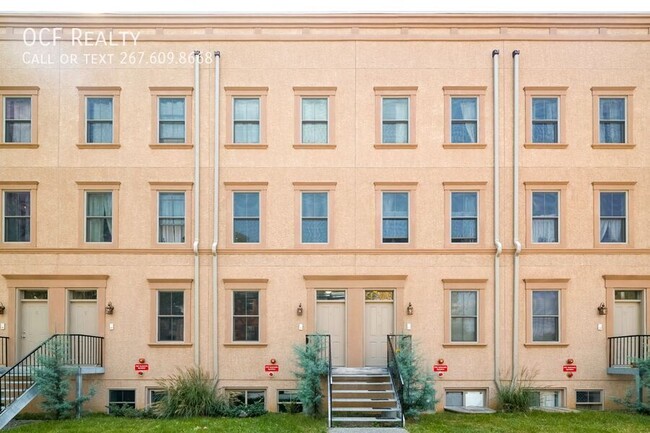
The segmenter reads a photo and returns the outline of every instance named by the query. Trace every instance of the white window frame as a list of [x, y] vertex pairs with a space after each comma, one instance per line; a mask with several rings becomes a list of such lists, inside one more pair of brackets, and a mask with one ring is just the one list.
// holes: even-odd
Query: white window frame
[[[598, 95], [598, 138], [599, 143], [604, 144], [609, 144], [613, 145], [622, 144], [629, 144], [628, 133], [628, 124], [629, 126], [628, 118], [629, 114], [628, 113], [628, 95]], [[600, 101], [603, 99], [624, 99], [624, 108], [625, 112], [624, 121], [624, 140], [621, 142], [603, 142], [600, 133], [600, 128], [602, 120], [601, 116], [600, 105]]]
[[132, 402], [111, 402], [110, 397], [111, 391], [133, 391], [134, 395], [133, 406], [131, 407], [136, 408], [137, 408], [137, 389], [133, 388], [108, 388], [108, 398], [107, 413], [110, 413], [110, 405], [113, 404], [129, 404], [129, 408], [131, 403]]
[[[396, 95], [381, 95], [381, 112], [380, 110], [381, 121], [380, 128], [381, 144], [386, 144], [390, 145], [395, 144], [407, 144], [411, 143], [411, 130], [410, 132], [411, 124], [411, 97], [407, 95], [402, 96]], [[384, 120], [383, 116], [384, 100], [387, 99], [407, 99], [407, 115], [406, 122], [407, 138], [404, 143], [398, 142], [386, 142], [384, 139], [383, 132]]]
[[[33, 235], [32, 230], [33, 226], [32, 215], [32, 207], [33, 207], [31, 190], [27, 189], [4, 189], [0, 191], [2, 203], [2, 220], [0, 229], [2, 230], [2, 242], [13, 245], [18, 244], [24, 245], [29, 244], [33, 242]], [[5, 235], [6, 217], [7, 219], [6, 210], [6, 193], [21, 193], [26, 191], [29, 195], [30, 201], [29, 226], [30, 224], [30, 239], [27, 241], [10, 241], [6, 240]]]
[[[2, 101], [2, 111], [3, 115], [2, 124], [2, 139], [0, 142], [7, 144], [30, 144], [34, 142], [33, 131], [34, 133], [33, 117], [33, 109], [34, 105], [33, 100], [33, 95], [28, 94], [24, 95], [19, 94], [13, 95], [4, 95]], [[26, 142], [14, 141], [6, 141], [6, 124], [7, 120], [6, 115], [7, 108], [6, 107], [6, 99], [14, 99], [21, 98], [30, 99], [30, 116], [29, 120], [30, 128], [30, 141]]]
[[[94, 144], [111, 144], [115, 143], [115, 97], [112, 95], [85, 95], [84, 102], [85, 100], [84, 115], [85, 120], [84, 127], [84, 131], [85, 143], [93, 145]], [[90, 142], [88, 139], [88, 99], [109, 99], [112, 101], [111, 108], [111, 142]], [[93, 119], [89, 121], [106, 121], [106, 119]]]
[[[157, 138], [156, 143], [161, 144], [175, 145], [187, 143], [188, 141], [188, 132], [187, 115], [188, 107], [187, 100], [187, 96], [181, 95], [156, 95], [156, 102], [157, 103], [156, 112], [157, 119], [156, 126], [156, 136]], [[171, 142], [165, 143], [161, 143], [160, 130], [160, 99], [184, 99], [184, 111], [183, 116], [184, 134], [183, 141], [178, 143]]]
[[[449, 117], [449, 127], [450, 135], [449, 139], [451, 144], [477, 144], [481, 142], [480, 131], [480, 99], [478, 96], [472, 95], [450, 95], [449, 106], [450, 106]], [[453, 99], [468, 99], [470, 98], [475, 99], [476, 103], [476, 140], [472, 142], [464, 143], [466, 142], [453, 142], [453, 124], [454, 120], [461, 121], [467, 121], [463, 119], [453, 119]]]
[[[449, 197], [449, 215], [450, 219], [449, 230], [449, 243], [453, 245], [477, 245], [481, 242], [480, 235], [480, 191], [476, 190], [451, 190]], [[452, 234], [453, 234], [453, 193], [474, 193], [476, 196], [476, 203], [477, 207], [476, 216], [476, 242], [454, 242]]]
[[[562, 190], [555, 190], [551, 189], [547, 190], [539, 190], [531, 190], [531, 194], [530, 198], [531, 202], [530, 206], [531, 222], [530, 235], [531, 243], [538, 245], [559, 245], [561, 242], [561, 235], [562, 237], [561, 228], [561, 196]], [[535, 219], [534, 212], [534, 193], [557, 193], [557, 206], [558, 210], [557, 215], [557, 242], [535, 242], [534, 237], [534, 223]], [[537, 218], [543, 218], [542, 216]]]
[[[560, 96], [544, 95], [539, 94], [530, 96], [531, 100], [531, 111], [534, 106], [534, 99], [555, 99], [557, 103], [557, 117], [555, 121], [557, 125], [557, 141], [551, 143], [541, 142], [534, 142], [534, 125], [536, 120], [534, 117], [534, 109], [530, 116], [530, 139], [532, 144], [560, 144], [562, 135], [561, 124], [561, 117], [563, 114], [561, 111], [561, 100]], [[542, 120], [537, 119], [538, 122]]]
[[267, 405], [267, 389], [261, 388], [247, 388], [243, 389], [233, 388], [227, 388], [226, 391], [229, 396], [234, 393], [244, 393], [244, 406], [249, 406], [248, 399], [249, 399], [248, 394], [250, 392], [261, 392], [263, 396], [263, 404], [266, 409]]
[[[259, 96], [255, 96], [251, 95], [249, 96], [232, 96], [232, 116], [231, 135], [233, 144], [239, 144], [243, 145], [250, 144], [261, 144], [262, 142], [262, 98]], [[257, 141], [251, 142], [239, 142], [235, 140], [235, 125], [237, 121], [235, 112], [236, 113], [235, 107], [237, 99], [256, 99], [258, 102], [258, 132]]]
[[[232, 331], [231, 340], [233, 343], [248, 344], [256, 344], [262, 342], [261, 338], [262, 336], [262, 310], [261, 303], [262, 299], [260, 290], [241, 289], [241, 290], [232, 290], [231, 309], [231, 318], [230, 316]], [[239, 340], [235, 339], [235, 317], [258, 317], [258, 325], [257, 340]], [[241, 315], [235, 315], [235, 300], [236, 294], [241, 293], [246, 293], [248, 292], [257, 293], [258, 311], [257, 315], [251, 315], [247, 314]]]
[[[325, 245], [329, 244], [330, 238], [330, 196], [329, 191], [317, 190], [301, 190], [300, 193], [300, 230], [301, 244], [308, 245]], [[327, 200], [327, 213], [325, 217], [327, 224], [327, 238], [325, 242], [304, 242], [304, 234], [302, 228], [302, 224], [304, 220], [303, 209], [303, 195], [306, 194], [322, 194], [322, 193], [326, 194]]]
[[[157, 201], [156, 207], [157, 213], [157, 217], [156, 240], [157, 244], [162, 245], [172, 244], [181, 245], [187, 243], [187, 226], [188, 228], [187, 219], [187, 195], [185, 190], [157, 190], [157, 195], [156, 193]], [[183, 236], [185, 239], [184, 241], [176, 242], [160, 242], [160, 229], [161, 227], [160, 222], [161, 218], [160, 211], [160, 193], [173, 193], [171, 194], [181, 193], [183, 194], [184, 202], [183, 225]]]
[[[480, 407], [485, 408], [488, 401], [488, 389], [483, 389], [478, 388], [476, 389], [445, 389], [445, 394], [444, 396], [445, 400], [444, 402], [446, 407], [446, 399], [448, 393], [462, 393], [463, 402], [463, 406], [450, 406], [453, 407], [464, 407], [462, 408], [471, 407]], [[478, 392], [482, 393], [483, 397], [483, 406], [467, 406], [466, 401], [466, 394], [471, 392]]]
[[[562, 335], [562, 290], [558, 289], [531, 289], [531, 302], [530, 306], [531, 322], [531, 340], [533, 343], [550, 344], [555, 344], [563, 342]], [[553, 317], [551, 316], [543, 316], [534, 314], [534, 294], [537, 292], [556, 292], [557, 294], [558, 305], [557, 306], [557, 316], [558, 320], [557, 325], [557, 340], [535, 340], [535, 332], [534, 317]]]
[[[586, 403], [579, 403], [577, 398], [578, 392], [598, 392], [600, 396], [600, 409], [596, 409], [599, 411], [604, 411], [604, 404], [605, 400], [604, 395], [604, 389], [575, 389], [576, 405], [576, 409], [579, 409], [580, 407], [587, 406], [591, 407], [596, 405], [597, 403], [588, 402]], [[593, 408], [588, 410], [594, 410]]]
[[[232, 190], [232, 214], [231, 218], [232, 224], [232, 235], [231, 240], [232, 244], [237, 245], [261, 245], [263, 237], [262, 228], [262, 190]], [[239, 242], [235, 241], [235, 195], [239, 193], [258, 193], [258, 224], [259, 236], [257, 242]]]
[[548, 408], [550, 407], [561, 408], [565, 407], [564, 389], [551, 388], [548, 389], [538, 388], [528, 390], [531, 393], [535, 393], [540, 394], [538, 400], [541, 404], [541, 393], [544, 392], [551, 392], [557, 395], [557, 406], [544, 406], [540, 404], [539, 406], [530, 406], [536, 408]]
[[[449, 291], [449, 341], [453, 343], [476, 343], [480, 342], [480, 327], [479, 323], [480, 319], [480, 294], [479, 290], [473, 289], [453, 289]], [[454, 317], [461, 317], [463, 318], [472, 316], [453, 316], [452, 311], [452, 295], [456, 292], [473, 292], [476, 297], [475, 333], [476, 337], [475, 340], [453, 340], [453, 327], [452, 325]]]
[[[186, 301], [185, 290], [179, 289], [156, 289], [156, 315], [155, 319], [156, 323], [156, 342], [166, 344], [179, 344], [185, 342], [187, 337], [187, 314], [185, 313], [186, 309]], [[160, 294], [164, 292], [167, 293], [179, 293], [182, 295], [183, 303], [183, 315], [181, 316], [183, 320], [183, 334], [181, 340], [160, 340], [160, 333], [159, 320], [161, 316], [160, 311]], [[162, 317], [179, 317], [179, 315], [165, 315]]]
[[[84, 225], [83, 229], [84, 233], [84, 243], [94, 244], [107, 245], [115, 243], [116, 236], [115, 229], [115, 225], [113, 224], [115, 215], [115, 211], [114, 190], [107, 190], [103, 189], [93, 190], [87, 189], [89, 190], [84, 190]], [[87, 240], [88, 228], [88, 218], [87, 199], [88, 193], [109, 193], [111, 196], [111, 226], [113, 230], [110, 242], [89, 241]]]
[[[300, 96], [300, 139], [301, 144], [315, 144], [313, 145], [322, 144], [330, 144], [330, 98], [328, 95], [324, 95], [318, 96], [319, 95], [310, 96], [306, 96], [302, 95], [304, 96]], [[305, 143], [303, 133], [303, 101], [306, 99], [325, 99], [327, 106], [327, 116], [326, 121], [327, 133], [327, 140], [323, 143]], [[234, 136], [234, 130], [233, 132], [233, 138]]]
[[[382, 245], [407, 245], [411, 243], [411, 191], [405, 190], [382, 190], [381, 193], [381, 233], [380, 233]], [[407, 195], [407, 240], [406, 242], [384, 242], [384, 222], [383, 199], [385, 193], [406, 193]]]
[[[602, 245], [627, 245], [629, 242], [629, 190], [599, 190], [599, 203], [598, 210], [599, 214], [598, 221], [599, 225], [598, 229], [599, 233], [600, 233], [600, 226], [602, 222], [603, 215], [599, 212], [602, 205], [602, 193], [623, 193], [625, 198], [625, 242], [603, 242], [600, 238], [600, 234], [599, 234], [598, 238], [598, 242]], [[614, 218], [612, 217], [604, 217], [607, 218]], [[621, 217], [615, 217], [618, 219]]]
[[164, 388], [156, 387], [147, 387], [145, 388], [146, 394], [146, 407], [151, 407], [154, 403], [152, 397], [153, 393], [160, 392], [165, 393], [165, 389]]

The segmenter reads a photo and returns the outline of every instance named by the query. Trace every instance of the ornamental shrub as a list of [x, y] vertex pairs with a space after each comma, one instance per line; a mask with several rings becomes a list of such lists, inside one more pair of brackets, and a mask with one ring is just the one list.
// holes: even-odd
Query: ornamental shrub
[[298, 397], [303, 406], [303, 412], [313, 416], [318, 414], [323, 396], [321, 385], [321, 380], [328, 372], [328, 360], [322, 356], [324, 344], [326, 343], [325, 336], [319, 335], [312, 335], [306, 345], [295, 345], [294, 350], [300, 370], [294, 373], [298, 380]]

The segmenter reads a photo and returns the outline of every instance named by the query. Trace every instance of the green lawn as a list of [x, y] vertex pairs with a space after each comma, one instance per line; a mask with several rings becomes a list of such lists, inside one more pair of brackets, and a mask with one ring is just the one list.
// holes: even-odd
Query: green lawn
[[[465, 415], [446, 413], [424, 416], [417, 422], [411, 421], [406, 424], [410, 433], [441, 432], [465, 433], [506, 432], [582, 433], [599, 432], [625, 433], [634, 432], [650, 432], [650, 417], [623, 413], [599, 412], [586, 412], [570, 414], [552, 414], [537, 412], [526, 414]], [[300, 415], [267, 414], [261, 417], [252, 419], [200, 418], [181, 420], [138, 420], [95, 415], [86, 417], [80, 421], [39, 422], [19, 427], [11, 430], [16, 433], [54, 433], [63, 432], [86, 433], [179, 433], [186, 432], [199, 433], [203, 431], [223, 433], [283, 433], [287, 432], [308, 433], [325, 433], [327, 429], [325, 419], [316, 420]]]

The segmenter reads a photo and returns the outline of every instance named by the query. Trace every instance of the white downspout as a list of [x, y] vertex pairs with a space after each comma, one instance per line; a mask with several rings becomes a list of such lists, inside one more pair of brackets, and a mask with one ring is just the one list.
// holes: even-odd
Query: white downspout
[[218, 352], [219, 348], [218, 335], [218, 261], [217, 251], [219, 238], [219, 152], [220, 148], [219, 144], [220, 94], [220, 52], [215, 50], [215, 78], [214, 135], [214, 202], [213, 211], [214, 215], [213, 226], [212, 261], [212, 289], [213, 307], [212, 322], [213, 366], [213, 377], [218, 381]]
[[500, 332], [501, 328], [500, 321], [500, 256], [502, 252], [502, 245], [500, 241], [500, 220], [499, 216], [500, 208], [500, 168], [499, 149], [500, 145], [499, 130], [500, 115], [499, 100], [499, 50], [493, 50], [492, 54], [493, 62], [493, 145], [494, 151], [493, 162], [493, 185], [494, 243], [496, 250], [494, 260], [494, 323], [493, 327], [494, 331], [494, 381], [497, 388], [500, 386]]
[[513, 341], [512, 364], [512, 381], [516, 380], [518, 376], [519, 334], [519, 257], [522, 247], [518, 237], [519, 233], [519, 144], [519, 57], [520, 53], [519, 50], [513, 50], [513, 71], [514, 75], [513, 84], [513, 149], [513, 241], [515, 248], [513, 272]]
[[199, 257], [199, 236], [200, 208], [199, 204], [200, 192], [200, 139], [200, 90], [199, 67], [200, 51], [194, 50], [194, 207], [194, 239], [193, 243], [194, 263], [194, 364], [200, 367], [200, 322], [199, 318], [200, 304], [200, 280]]

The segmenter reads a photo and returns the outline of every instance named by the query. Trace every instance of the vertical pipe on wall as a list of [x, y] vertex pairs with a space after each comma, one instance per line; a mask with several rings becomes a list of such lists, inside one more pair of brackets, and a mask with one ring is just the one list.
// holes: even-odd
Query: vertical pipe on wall
[[220, 52], [215, 50], [215, 80], [214, 84], [215, 88], [214, 117], [214, 197], [213, 214], [214, 212], [213, 227], [212, 260], [212, 292], [213, 304], [212, 325], [213, 363], [213, 377], [218, 381], [218, 351], [219, 347], [218, 336], [218, 259], [217, 252], [219, 237], [219, 151], [219, 136], [220, 132], [219, 128], [220, 108]]
[[516, 380], [518, 375], [519, 321], [519, 256], [522, 248], [519, 239], [519, 149], [519, 59], [520, 51], [514, 49], [513, 54], [513, 158], [513, 242], [515, 249], [513, 268], [513, 328], [512, 367], [512, 381]]
[[200, 289], [199, 250], [199, 216], [200, 208], [199, 204], [200, 192], [200, 160], [199, 156], [200, 144], [200, 84], [199, 73], [200, 51], [195, 50], [194, 53], [194, 207], [194, 239], [193, 243], [194, 261], [194, 339], [194, 364], [200, 367], [200, 323], [199, 319], [200, 303]]
[[500, 220], [499, 216], [500, 208], [500, 167], [499, 150], [500, 146], [499, 129], [500, 116], [499, 101], [499, 50], [493, 50], [492, 54], [493, 62], [493, 149], [494, 154], [493, 159], [493, 199], [494, 243], [496, 250], [494, 260], [494, 322], [493, 326], [494, 332], [494, 380], [497, 387], [499, 386], [500, 348], [500, 258], [502, 251], [502, 245], [500, 241]]

